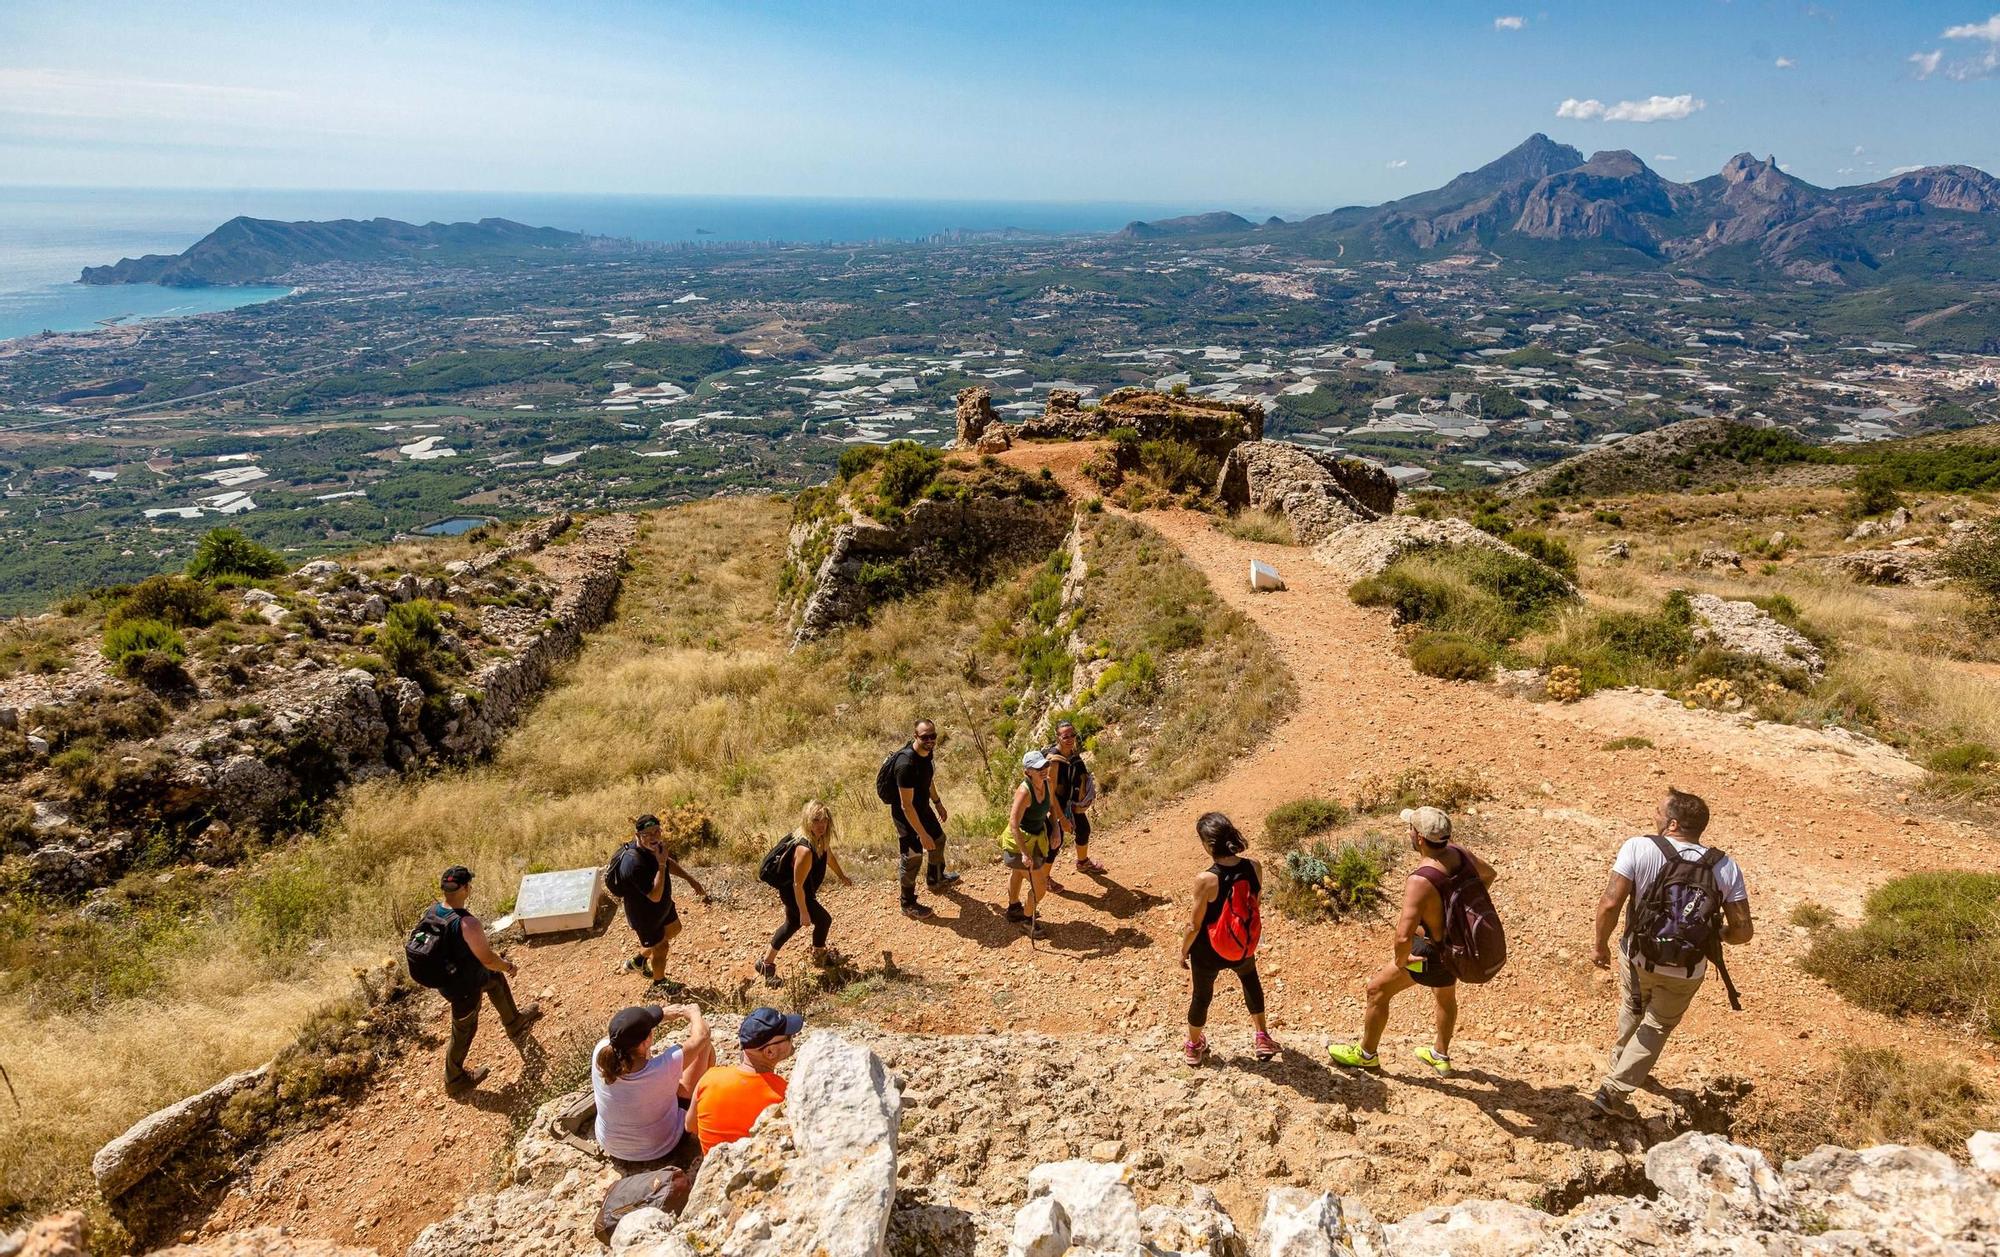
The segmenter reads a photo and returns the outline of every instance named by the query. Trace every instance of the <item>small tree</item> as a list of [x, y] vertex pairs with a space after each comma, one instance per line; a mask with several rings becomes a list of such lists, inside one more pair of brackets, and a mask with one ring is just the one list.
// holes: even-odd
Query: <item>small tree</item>
[[1882, 515], [1901, 505], [1901, 499], [1897, 491], [1898, 483], [1894, 473], [1883, 467], [1866, 467], [1856, 474], [1851, 483], [1853, 495], [1849, 505], [1850, 513], [1858, 519]]
[[235, 528], [222, 527], [211, 530], [203, 536], [185, 570], [190, 577], [206, 581], [226, 576], [261, 578], [279, 575], [287, 569], [284, 559], [274, 551], [255, 542]]
[[2000, 516], [1983, 522], [1948, 548], [1941, 557], [1939, 567], [1943, 575], [1962, 586], [1988, 617], [2000, 617]]

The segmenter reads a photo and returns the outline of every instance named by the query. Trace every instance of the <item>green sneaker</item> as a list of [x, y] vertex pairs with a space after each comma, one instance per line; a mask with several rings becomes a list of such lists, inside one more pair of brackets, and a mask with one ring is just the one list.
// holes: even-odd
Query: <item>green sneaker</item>
[[1449, 1057], [1438, 1053], [1428, 1047], [1420, 1047], [1413, 1052], [1416, 1058], [1430, 1066], [1440, 1074], [1447, 1074], [1451, 1072], [1452, 1066]]
[[1329, 1057], [1337, 1064], [1349, 1067], [1365, 1069], [1380, 1069], [1379, 1055], [1364, 1053], [1356, 1044], [1330, 1044], [1328, 1048]]

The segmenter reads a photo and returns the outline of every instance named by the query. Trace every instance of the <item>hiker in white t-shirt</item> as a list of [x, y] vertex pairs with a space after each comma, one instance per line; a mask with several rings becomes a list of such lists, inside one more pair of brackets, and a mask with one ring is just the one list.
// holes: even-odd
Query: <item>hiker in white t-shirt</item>
[[[1700, 797], [1670, 788], [1655, 817], [1655, 834], [1632, 837], [1621, 847], [1596, 915], [1594, 963], [1602, 969], [1611, 966], [1610, 938], [1623, 909], [1627, 923], [1620, 944], [1621, 1001], [1617, 1036], [1610, 1050], [1605, 1076], [1590, 1102], [1600, 1116], [1630, 1119], [1639, 1116], [1629, 1097], [1650, 1075], [1669, 1037], [1702, 985], [1709, 965], [1705, 955], [1721, 962], [1721, 944], [1742, 945], [1751, 941], [1754, 931], [1747, 888], [1741, 870], [1730, 857], [1698, 842], [1709, 822], [1709, 808]], [[1722, 975], [1733, 1007], [1737, 1001], [1725, 966]], [[1704, 903], [1711, 890], [1719, 904]], [[1664, 879], [1660, 895], [1652, 893]]]

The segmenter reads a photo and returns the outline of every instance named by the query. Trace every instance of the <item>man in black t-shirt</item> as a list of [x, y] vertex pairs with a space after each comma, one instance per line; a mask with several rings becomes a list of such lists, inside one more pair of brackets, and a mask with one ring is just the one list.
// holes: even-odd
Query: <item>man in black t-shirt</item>
[[903, 914], [920, 919], [933, 915], [933, 910], [917, 900], [916, 881], [919, 869], [925, 870], [928, 888], [936, 893], [960, 881], [960, 875], [946, 871], [943, 824], [949, 815], [935, 787], [933, 754], [939, 738], [932, 720], [918, 720], [911, 741], [898, 755], [895, 773], [897, 800], [891, 807], [891, 820], [897, 834], [901, 865], [901, 901]]
[[635, 820], [636, 838], [621, 848], [613, 860], [609, 881], [620, 893], [626, 918], [633, 929], [642, 950], [627, 963], [629, 969], [643, 970], [654, 981], [662, 979], [671, 942], [683, 929], [671, 894], [671, 875], [687, 881], [705, 903], [709, 896], [704, 887], [666, 852], [659, 820], [649, 813]]
[[537, 1001], [516, 1007], [508, 978], [518, 975], [518, 965], [497, 955], [477, 918], [467, 908], [473, 875], [468, 868], [454, 865], [441, 875], [439, 900], [428, 912], [441, 922], [448, 937], [445, 945], [455, 950], [459, 975], [440, 991], [450, 1003], [452, 1015], [450, 1039], [445, 1058], [445, 1083], [448, 1095], [463, 1096], [488, 1077], [488, 1067], [466, 1068], [465, 1062], [478, 1027], [481, 999], [490, 999], [501, 1018], [504, 1031], [519, 1046], [521, 1036], [542, 1014]]

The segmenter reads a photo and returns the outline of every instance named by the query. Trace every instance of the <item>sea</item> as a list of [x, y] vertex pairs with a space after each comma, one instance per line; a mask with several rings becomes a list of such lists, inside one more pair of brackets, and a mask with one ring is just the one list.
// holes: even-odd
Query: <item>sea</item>
[[83, 268], [149, 254], [176, 254], [237, 214], [290, 221], [386, 217], [421, 223], [502, 217], [533, 225], [646, 241], [836, 243], [910, 241], [956, 230], [1021, 229], [1042, 232], [1105, 232], [1131, 221], [1187, 212], [1186, 207], [1108, 202], [1064, 203], [662, 196], [577, 196], [516, 193], [258, 190], [81, 189], [0, 186], [0, 340], [51, 330], [78, 331], [129, 320], [162, 318], [227, 309], [282, 297], [290, 290], [277, 287], [178, 289], [143, 285], [85, 286], [75, 282]]

